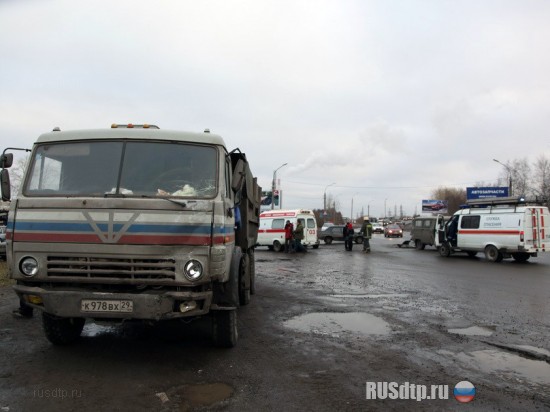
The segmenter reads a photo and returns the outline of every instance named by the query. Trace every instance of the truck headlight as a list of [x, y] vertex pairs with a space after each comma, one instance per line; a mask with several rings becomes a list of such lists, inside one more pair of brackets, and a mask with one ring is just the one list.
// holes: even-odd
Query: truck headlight
[[24, 275], [30, 277], [35, 276], [38, 272], [38, 263], [35, 258], [29, 257], [25, 257], [20, 263], [20, 270], [23, 274]]
[[189, 280], [194, 281], [199, 279], [203, 274], [203, 267], [201, 263], [199, 261], [195, 260], [189, 260], [184, 266], [184, 274]]

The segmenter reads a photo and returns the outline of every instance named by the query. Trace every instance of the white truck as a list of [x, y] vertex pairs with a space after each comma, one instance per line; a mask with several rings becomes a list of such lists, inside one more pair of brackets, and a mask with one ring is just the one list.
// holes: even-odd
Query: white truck
[[[11, 201], [7, 229], [7, 260], [11, 278], [16, 280], [15, 291], [26, 304], [41, 311], [46, 337], [54, 344], [69, 344], [80, 336], [86, 318], [119, 322], [134, 320], [153, 321], [176, 319], [186, 320], [208, 314], [212, 316], [213, 341], [219, 347], [233, 347], [237, 340], [237, 306], [248, 304], [254, 289], [254, 249], [257, 239], [261, 190], [251, 172], [245, 155], [237, 149], [229, 153], [221, 137], [210, 132], [196, 133], [162, 130], [154, 125], [112, 125], [110, 129], [62, 131], [58, 128], [40, 136], [34, 145], [19, 195]], [[7, 148], [0, 158], [2, 194], [4, 201], [11, 198], [8, 168], [13, 163], [13, 155]]]
[[[439, 229], [436, 242], [440, 255], [447, 257], [456, 252], [464, 252], [472, 257], [481, 252], [485, 254], [486, 259], [492, 262], [499, 262], [506, 258], [513, 258], [517, 261], [524, 262], [531, 257], [536, 257], [539, 252], [544, 252], [550, 249], [550, 218], [548, 208], [534, 202], [529, 202], [522, 198], [509, 198], [491, 198], [468, 201], [467, 207], [457, 211], [443, 226], [436, 222], [435, 227]], [[443, 219], [443, 215], [439, 215], [437, 219]]]

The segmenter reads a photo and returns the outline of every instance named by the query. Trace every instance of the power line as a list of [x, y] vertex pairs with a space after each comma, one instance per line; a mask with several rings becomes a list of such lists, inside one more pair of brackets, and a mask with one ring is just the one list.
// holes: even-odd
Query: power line
[[[417, 186], [357, 186], [337, 185], [332, 186], [335, 188], [365, 189], [412, 189], [435, 188], [449, 186], [474, 186], [475, 183], [466, 182], [468, 183], [441, 184], [437, 185]], [[326, 185], [324, 184], [311, 183], [303, 182], [293, 181], [285, 179], [285, 182], [305, 185], [312, 186], [318, 186], [322, 187]]]

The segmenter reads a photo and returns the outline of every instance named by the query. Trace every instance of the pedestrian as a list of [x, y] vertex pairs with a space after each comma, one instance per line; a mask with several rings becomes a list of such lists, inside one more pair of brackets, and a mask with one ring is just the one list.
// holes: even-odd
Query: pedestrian
[[354, 229], [351, 223], [351, 222], [348, 221], [346, 225], [345, 225], [343, 229], [343, 233], [345, 244], [345, 250], [350, 251], [352, 250], [353, 245], [353, 241]]
[[295, 252], [308, 252], [302, 243], [302, 241], [304, 238], [304, 232], [303, 219], [298, 219], [296, 228], [294, 231], [294, 246]]
[[294, 226], [290, 221], [291, 220], [287, 220], [284, 228], [285, 232], [285, 251], [286, 253], [290, 253], [294, 252], [294, 242], [293, 238]]
[[370, 251], [370, 240], [372, 237], [373, 228], [371, 223], [370, 222], [369, 218], [365, 218], [362, 225], [360, 232], [362, 233], [363, 239], [363, 252], [365, 253], [369, 253]]

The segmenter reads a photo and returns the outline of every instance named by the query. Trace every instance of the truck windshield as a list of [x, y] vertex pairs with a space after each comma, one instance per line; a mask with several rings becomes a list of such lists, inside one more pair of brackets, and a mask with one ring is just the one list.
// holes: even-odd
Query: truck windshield
[[217, 149], [211, 146], [165, 142], [117, 141], [87, 141], [65, 143], [45, 144], [37, 147], [31, 160], [28, 177], [23, 192], [25, 196], [131, 196], [143, 197], [155, 196], [207, 198], [215, 197], [217, 190]]

